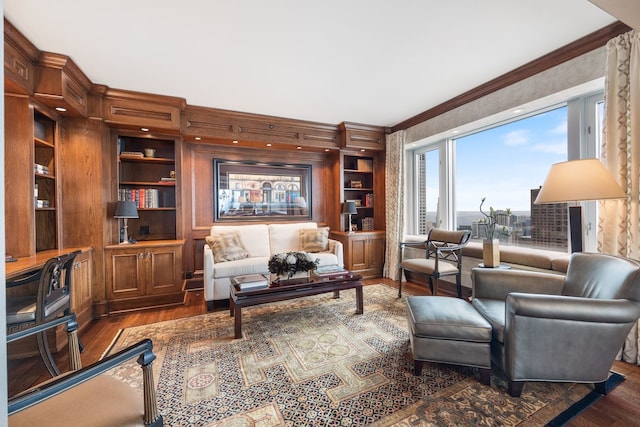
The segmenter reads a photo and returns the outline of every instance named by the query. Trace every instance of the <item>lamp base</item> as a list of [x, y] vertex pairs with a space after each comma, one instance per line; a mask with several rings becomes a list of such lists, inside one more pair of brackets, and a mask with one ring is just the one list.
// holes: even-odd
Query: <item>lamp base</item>
[[570, 206], [569, 209], [570, 242], [571, 248], [571, 253], [579, 252], [583, 252], [582, 217], [582, 209], [580, 205], [576, 206]]

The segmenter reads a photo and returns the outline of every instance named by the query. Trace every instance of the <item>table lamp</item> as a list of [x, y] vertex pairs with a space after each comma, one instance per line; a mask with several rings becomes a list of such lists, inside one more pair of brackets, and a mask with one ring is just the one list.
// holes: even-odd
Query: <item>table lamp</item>
[[135, 202], [131, 201], [118, 201], [115, 209], [114, 218], [120, 219], [121, 218], [124, 220], [123, 225], [123, 231], [122, 240], [119, 244], [129, 244], [127, 219], [132, 218], [138, 218], [138, 213], [137, 208]]
[[598, 159], [580, 159], [553, 164], [533, 204], [544, 204], [574, 202], [575, 206], [569, 206], [569, 224], [570, 230], [571, 252], [582, 252], [583, 248], [582, 211], [578, 201], [591, 201], [609, 199], [619, 199], [627, 197], [625, 193]]
[[357, 214], [357, 209], [356, 205], [354, 201], [345, 201], [343, 205], [343, 208], [342, 213], [348, 215], [347, 229], [344, 231], [346, 231], [350, 233], [354, 231], [351, 228], [351, 215], [356, 214]]

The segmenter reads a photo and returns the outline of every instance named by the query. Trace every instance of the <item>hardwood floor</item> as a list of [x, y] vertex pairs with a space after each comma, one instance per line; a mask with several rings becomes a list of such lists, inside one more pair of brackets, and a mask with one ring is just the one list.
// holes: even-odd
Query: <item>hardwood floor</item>
[[[85, 348], [82, 357], [83, 367], [96, 362], [107, 348], [115, 336], [119, 329], [207, 313], [201, 290], [186, 293], [186, 300], [184, 305], [170, 308], [145, 310], [127, 314], [114, 315], [93, 321], [82, 333], [80, 339]], [[606, 396], [605, 395], [570, 422], [569, 426], [625, 426], [640, 425], [640, 366], [615, 361], [612, 369], [626, 376], [625, 380]], [[8, 360], [8, 392], [9, 396], [48, 379], [48, 375], [42, 363], [38, 357], [19, 360]], [[413, 283], [405, 283], [402, 289], [414, 295], [430, 295], [428, 287]], [[68, 370], [66, 349], [56, 354], [56, 360], [61, 370]], [[365, 285], [384, 283], [396, 286], [393, 281], [386, 279], [372, 279], [363, 281]], [[442, 295], [453, 295], [453, 290], [444, 285], [440, 287]]]

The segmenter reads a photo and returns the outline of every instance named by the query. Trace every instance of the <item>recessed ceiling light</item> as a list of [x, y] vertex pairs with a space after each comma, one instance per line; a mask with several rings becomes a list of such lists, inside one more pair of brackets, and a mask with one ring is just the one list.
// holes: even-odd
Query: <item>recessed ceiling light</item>
[[139, 129], [144, 132], [148, 132], [149, 130], [149, 128], [148, 128], [143, 127]]
[[66, 108], [62, 107], [56, 107], [55, 109], [60, 112], [66, 112], [67, 110]]
[[514, 111], [513, 109], [513, 114], [517, 114], [522, 112], [524, 110], [520, 109], [515, 109]]
[[456, 134], [459, 133], [459, 130], [454, 130], [453, 129], [452, 134]]
[[363, 152], [367, 151], [364, 149], [359, 150], [362, 152]]
[[331, 150], [327, 148], [326, 147], [324, 151], [327, 152], [329, 152]]
[[201, 141], [201, 137], [195, 137], [194, 139], [197, 141]]
[[271, 143], [267, 143], [266, 145], [267, 147], [271, 147], [273, 145]]
[[238, 144], [238, 141], [237, 140], [233, 140], [232, 143], [234, 144]]
[[296, 149], [300, 150], [303, 148], [301, 146], [297, 146]]

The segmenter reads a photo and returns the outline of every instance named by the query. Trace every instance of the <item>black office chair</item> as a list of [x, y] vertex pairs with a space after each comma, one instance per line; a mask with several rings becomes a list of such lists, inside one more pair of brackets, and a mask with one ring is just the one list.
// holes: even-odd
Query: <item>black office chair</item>
[[[398, 296], [402, 297], [402, 279], [404, 271], [407, 271], [427, 276], [432, 295], [437, 295], [437, 279], [443, 276], [455, 275], [458, 299], [462, 297], [461, 277], [462, 265], [462, 249], [468, 242], [471, 236], [471, 232], [467, 230], [453, 231], [438, 229], [430, 229], [426, 241], [410, 242], [400, 242], [399, 279], [398, 288], [399, 292]], [[425, 250], [425, 257], [404, 259], [404, 250], [407, 246]]]
[[[25, 285], [29, 283], [37, 282], [37, 291], [35, 295], [18, 296], [6, 298], [6, 309], [7, 339], [9, 340], [13, 334], [25, 329], [44, 324], [59, 317], [71, 314], [71, 300], [70, 291], [73, 264], [75, 257], [80, 251], [52, 258], [47, 261], [42, 269], [32, 274], [5, 283], [7, 288]], [[36, 334], [37, 345], [39, 353], [45, 366], [52, 377], [59, 376], [60, 372], [55, 363], [49, 349], [46, 333], [44, 330]]]

